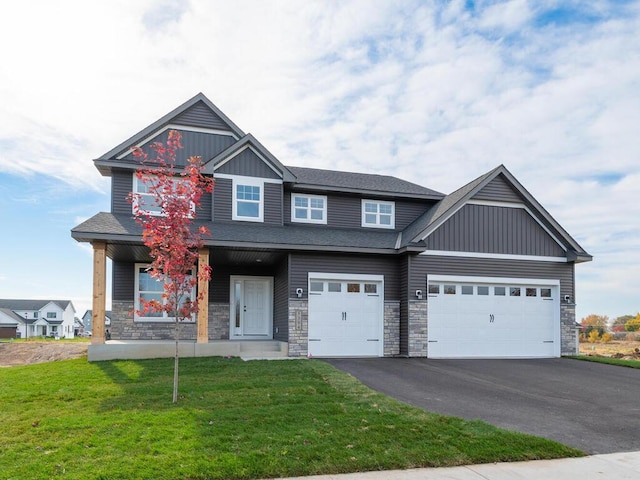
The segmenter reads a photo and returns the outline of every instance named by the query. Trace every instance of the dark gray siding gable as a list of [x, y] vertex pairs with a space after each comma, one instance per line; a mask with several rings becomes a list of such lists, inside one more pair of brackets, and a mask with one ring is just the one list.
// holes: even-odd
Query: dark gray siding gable
[[506, 181], [501, 173], [471, 198], [478, 200], [483, 200], [522, 203], [523, 200]]
[[266, 182], [264, 185], [264, 223], [274, 225], [282, 225], [282, 220], [283, 210], [282, 206], [283, 198], [283, 186], [279, 183], [270, 183]]
[[206, 128], [231, 131], [231, 128], [215, 113], [202, 102], [200, 101], [173, 119], [171, 123], [181, 125]]
[[277, 179], [282, 178], [272, 169], [250, 148], [247, 148], [216, 169], [216, 173], [247, 176], [259, 178]]
[[562, 257], [566, 256], [565, 252], [558, 244], [531, 216], [528, 212], [521, 208], [497, 207], [471, 204], [465, 206], [431, 234], [426, 240], [427, 247], [431, 250], [435, 250], [539, 256]]
[[218, 222], [231, 221], [232, 219], [232, 180], [224, 178], [216, 178], [215, 183], [213, 197], [213, 220]]
[[128, 200], [128, 196], [131, 192], [133, 187], [133, 173], [128, 170], [119, 170], [113, 169], [111, 177], [111, 212], [115, 214], [132, 214], [132, 207]]

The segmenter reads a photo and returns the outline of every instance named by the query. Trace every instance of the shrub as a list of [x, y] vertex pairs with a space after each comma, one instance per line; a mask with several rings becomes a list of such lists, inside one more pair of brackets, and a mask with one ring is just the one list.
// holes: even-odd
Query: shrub
[[599, 340], [600, 335], [597, 329], [592, 329], [589, 334], [588, 336], [588, 340], [590, 343], [594, 343]]
[[631, 332], [636, 332], [640, 330], [640, 314], [633, 319], [626, 322], [625, 327], [624, 327], [626, 331]]
[[605, 332], [607, 333], [602, 334], [601, 338], [601, 342], [605, 343], [609, 343], [613, 338], [613, 336], [611, 333]]

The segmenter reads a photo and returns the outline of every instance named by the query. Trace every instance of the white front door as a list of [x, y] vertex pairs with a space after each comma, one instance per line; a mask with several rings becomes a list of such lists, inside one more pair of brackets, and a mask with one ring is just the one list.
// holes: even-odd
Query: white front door
[[230, 283], [231, 288], [230, 295], [230, 339], [272, 339], [273, 311], [273, 279], [269, 277], [257, 277], [231, 276]]

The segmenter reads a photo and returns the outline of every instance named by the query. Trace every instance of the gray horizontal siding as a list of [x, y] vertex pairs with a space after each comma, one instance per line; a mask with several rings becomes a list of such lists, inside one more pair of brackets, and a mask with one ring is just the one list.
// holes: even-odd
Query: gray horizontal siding
[[111, 181], [111, 212], [115, 214], [132, 214], [132, 206], [127, 200], [129, 194], [132, 190], [133, 186], [133, 173], [130, 171], [118, 170], [114, 169], [112, 172]]
[[495, 178], [475, 195], [472, 198], [476, 200], [486, 200], [495, 201], [514, 202], [518, 203], [524, 201], [505, 180], [502, 174]]
[[217, 114], [212, 111], [202, 102], [198, 102], [187, 110], [176, 117], [170, 122], [172, 123], [182, 125], [231, 131], [230, 127]]
[[113, 300], [130, 301], [134, 301], [135, 291], [135, 263], [112, 261], [112, 296]]
[[288, 258], [287, 258], [276, 267], [274, 282], [274, 339], [282, 341], [288, 341], [288, 293], [289, 289], [288, 274]]
[[[335, 195], [327, 194], [327, 225], [331, 227], [344, 228], [362, 228], [362, 198], [353, 196]], [[395, 216], [396, 225], [394, 230], [404, 230], [408, 225], [430, 208], [433, 203], [422, 202], [396, 201], [395, 206], [396, 211]], [[285, 223], [291, 223], [291, 197], [292, 193], [299, 193], [304, 194], [304, 192], [297, 192], [285, 191], [283, 207]], [[314, 193], [311, 195], [318, 195], [318, 193]]]
[[[205, 163], [236, 142], [234, 138], [228, 135], [219, 135], [181, 130], [183, 148], [176, 151], [176, 166], [184, 166], [187, 159], [193, 156], [200, 156]], [[150, 145], [156, 142], [166, 144], [169, 131], [165, 131], [154, 137], [142, 147], [143, 151], [148, 154], [150, 160], [158, 157], [150, 147]], [[134, 164], [139, 164], [140, 160], [132, 155], [129, 155], [124, 158]]]
[[319, 254], [291, 254], [289, 267], [290, 269], [289, 298], [296, 298], [296, 288], [303, 288], [306, 298], [308, 282], [308, 272], [315, 272], [345, 274], [354, 274], [355, 278], [358, 274], [377, 275], [384, 275], [385, 300], [400, 300], [400, 288], [399, 267], [397, 257], [380, 257], [370, 256]]
[[433, 256], [416, 256], [411, 258], [409, 289], [409, 295], [417, 289], [426, 291], [426, 278], [428, 274], [468, 276], [481, 276], [512, 278], [552, 279], [560, 281], [561, 289], [561, 295], [571, 295], [571, 298], [575, 298], [574, 285], [574, 263], [566, 263], [542, 262], [518, 260], [490, 259], [465, 258]]
[[282, 178], [273, 170], [254, 152], [251, 149], [247, 148], [227, 162], [216, 169], [216, 173], [220, 173], [232, 175], [239, 175], [260, 178], [278, 179]]
[[[232, 189], [233, 183], [231, 179], [221, 178], [217, 178], [215, 185], [213, 199], [213, 210], [214, 220], [218, 222], [232, 221], [232, 209], [233, 205], [232, 196], [233, 194]], [[274, 225], [282, 225], [282, 184], [266, 183], [264, 185], [264, 223]]]
[[230, 275], [247, 276], [256, 276], [275, 277], [275, 268], [268, 266], [240, 265], [218, 264], [215, 259], [215, 249], [211, 249], [212, 261], [212, 271], [209, 292], [209, 302], [214, 303], [229, 303], [230, 297]]
[[556, 257], [565, 256], [565, 252], [553, 239], [524, 209], [478, 205], [466, 205], [430, 235], [426, 240], [427, 247], [432, 250], [438, 250], [521, 255], [554, 256]]

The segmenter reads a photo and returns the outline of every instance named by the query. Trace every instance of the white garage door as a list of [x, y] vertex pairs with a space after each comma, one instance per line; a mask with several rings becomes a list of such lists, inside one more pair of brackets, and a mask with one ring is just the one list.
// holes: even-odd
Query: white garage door
[[374, 276], [345, 277], [339, 274], [313, 274], [309, 273], [308, 332], [308, 347], [310, 355], [318, 357], [375, 356], [383, 356], [383, 330], [382, 326], [383, 308], [383, 284], [382, 277]]
[[474, 281], [468, 277], [463, 279], [428, 277], [428, 358], [512, 358], [559, 357], [560, 350], [559, 286], [557, 281], [523, 280], [498, 282], [480, 278]]

